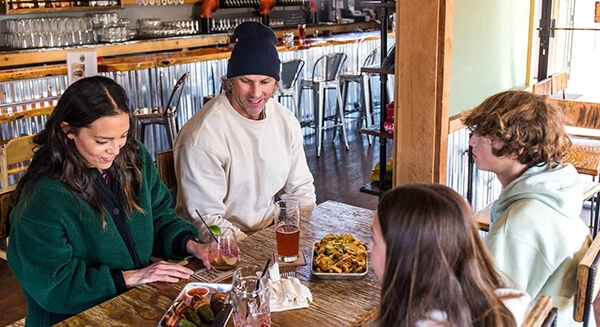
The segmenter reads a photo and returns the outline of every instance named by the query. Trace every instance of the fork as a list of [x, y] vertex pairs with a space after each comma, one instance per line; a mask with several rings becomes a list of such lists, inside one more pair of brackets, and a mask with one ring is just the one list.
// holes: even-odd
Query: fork
[[281, 273], [281, 276], [284, 277], [288, 278], [291, 277], [296, 277], [296, 273], [295, 270], [288, 270], [290, 271], [285, 271]]

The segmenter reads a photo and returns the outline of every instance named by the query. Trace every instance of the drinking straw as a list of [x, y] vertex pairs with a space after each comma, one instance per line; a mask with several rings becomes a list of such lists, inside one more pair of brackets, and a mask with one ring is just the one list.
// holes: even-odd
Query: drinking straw
[[259, 282], [265, 275], [269, 265], [271, 261], [271, 258], [268, 258], [268, 259], [260, 277], [260, 279], [256, 281], [255, 289], [258, 290], [259, 286]]
[[197, 209], [195, 209], [195, 211], [199, 217], [210, 233], [213, 239], [218, 243], [218, 241], [216, 237], [205, 221], [202, 217], [200, 213], [199, 213]]

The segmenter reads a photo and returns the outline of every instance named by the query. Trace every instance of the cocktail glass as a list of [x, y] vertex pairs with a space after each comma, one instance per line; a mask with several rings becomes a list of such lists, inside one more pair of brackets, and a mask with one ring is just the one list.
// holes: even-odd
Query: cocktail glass
[[217, 270], [229, 270], [235, 267], [235, 266], [239, 261], [239, 250], [232, 228], [221, 228], [221, 234], [215, 235], [217, 240], [212, 239], [209, 249], [209, 261], [213, 268]]

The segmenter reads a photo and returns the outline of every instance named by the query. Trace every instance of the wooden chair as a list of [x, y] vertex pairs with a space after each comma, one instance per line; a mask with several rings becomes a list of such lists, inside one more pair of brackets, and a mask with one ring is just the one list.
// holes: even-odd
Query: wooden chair
[[[1, 184], [0, 189], [0, 241], [3, 243], [0, 246], [0, 258], [6, 260], [6, 255], [5, 248], [8, 243], [8, 215], [11, 195], [16, 186], [16, 182], [18, 175], [26, 171], [34, 153], [33, 150], [34, 146], [33, 141], [34, 135], [28, 135], [9, 140], [5, 147], [0, 149], [0, 180]], [[11, 175], [15, 179], [15, 183], [9, 184]]]
[[576, 322], [583, 322], [584, 327], [588, 327], [590, 319], [594, 319], [593, 310], [592, 304], [600, 289], [600, 285], [599, 280], [600, 276], [597, 272], [598, 265], [600, 258], [600, 238], [596, 238], [578, 265], [574, 306], [574, 313], [573, 317]]
[[161, 179], [166, 186], [170, 189], [177, 187], [177, 183], [175, 171], [174, 166], [174, 158], [172, 149], [165, 151], [156, 153], [156, 166]]
[[11, 200], [12, 192], [7, 192], [9, 193], [0, 194], [0, 259], [6, 260], [6, 248], [8, 244], [8, 235], [9, 231], [8, 220], [9, 209], [11, 204]]
[[551, 95], [552, 93], [552, 82], [551, 78], [547, 78], [537, 83], [533, 84], [532, 88], [532, 92], [536, 94], [543, 95]]
[[[561, 107], [567, 117], [570, 121], [568, 125], [573, 126], [578, 128], [596, 130], [600, 129], [600, 103], [573, 100], [551, 99], [551, 101]], [[589, 130], [587, 134], [582, 134], [582, 136], [590, 136]]]
[[584, 183], [584, 189], [583, 198], [584, 202], [589, 200], [591, 201], [590, 216], [590, 221], [589, 226], [591, 233], [593, 239], [597, 236], [599, 228], [599, 224], [600, 208], [598, 200], [598, 195], [600, 192], [600, 183], [595, 181], [587, 180]]
[[27, 135], [9, 140], [5, 148], [0, 148], [0, 195], [11, 191], [16, 188], [16, 183], [12, 184], [9, 184], [9, 177], [14, 176], [27, 170], [30, 161], [34, 154], [33, 149], [34, 146], [33, 141], [34, 135]]
[[546, 295], [542, 295], [527, 316], [522, 326], [523, 327], [538, 327], [555, 326], [557, 316], [556, 309], [552, 307], [552, 298]]
[[[563, 161], [572, 164], [580, 174], [591, 176], [594, 182], [600, 174], [600, 104], [596, 103], [558, 99], [552, 99], [551, 101], [563, 109], [568, 122], [564, 129], [571, 135], [572, 145]], [[590, 227], [592, 228], [594, 239], [598, 231], [598, 192], [595, 190], [593, 198], [585, 197], [592, 200], [591, 222]], [[559, 84], [558, 88], [560, 88], [561, 81], [564, 77], [557, 76], [555, 79], [555, 84]], [[596, 204], [596, 210], [594, 210], [594, 201]], [[592, 188], [588, 187], [585, 189], [589, 190]], [[561, 72], [561, 76], [566, 75]]]
[[567, 88], [568, 80], [568, 72], [564, 71], [559, 73], [551, 75], [552, 93], [552, 94], [556, 94], [557, 93], [562, 92], [562, 98], [564, 99], [566, 98], [565, 89]]

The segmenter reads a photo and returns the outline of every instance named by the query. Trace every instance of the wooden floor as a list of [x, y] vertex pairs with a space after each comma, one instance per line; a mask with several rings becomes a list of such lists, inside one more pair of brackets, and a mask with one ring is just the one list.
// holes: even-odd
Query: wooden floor
[[[377, 203], [377, 198], [371, 195], [364, 194], [359, 192], [360, 187], [369, 182], [369, 174], [374, 164], [378, 161], [379, 149], [377, 141], [372, 145], [368, 145], [366, 136], [358, 134], [355, 121], [351, 121], [351, 128], [348, 133], [350, 148], [347, 152], [338, 138], [332, 144], [331, 133], [327, 132], [324, 142], [324, 147], [320, 158], [316, 158], [316, 148], [314, 142], [314, 136], [305, 136], [305, 149], [309, 166], [314, 176], [318, 203], [328, 200], [334, 200], [366, 208], [376, 209]], [[0, 260], [0, 313], [0, 326], [5, 326], [24, 317], [26, 313], [26, 304], [24, 296], [17, 282], [5, 261]], [[595, 312], [600, 311], [600, 301], [595, 301]], [[388, 145], [388, 156], [391, 156], [391, 145]]]

